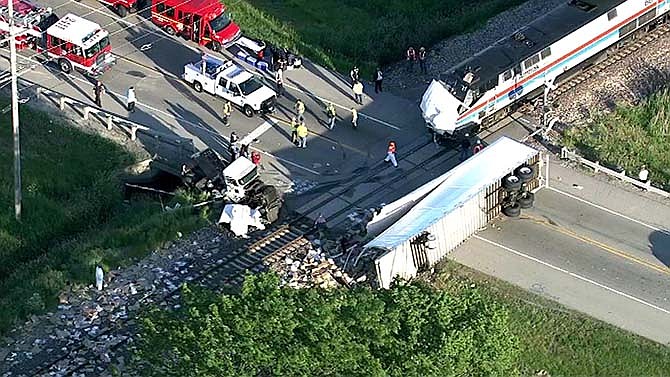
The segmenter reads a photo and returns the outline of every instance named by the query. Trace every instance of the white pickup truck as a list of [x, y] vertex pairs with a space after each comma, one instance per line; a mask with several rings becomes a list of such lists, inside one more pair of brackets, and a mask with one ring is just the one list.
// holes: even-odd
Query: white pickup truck
[[222, 60], [205, 54], [200, 61], [190, 63], [184, 66], [184, 73], [181, 77], [192, 86], [198, 92], [206, 91], [211, 94], [224, 98], [240, 108], [246, 116], [251, 117], [256, 113], [266, 113], [275, 111], [276, 92], [264, 84], [261, 80], [232, 61]]

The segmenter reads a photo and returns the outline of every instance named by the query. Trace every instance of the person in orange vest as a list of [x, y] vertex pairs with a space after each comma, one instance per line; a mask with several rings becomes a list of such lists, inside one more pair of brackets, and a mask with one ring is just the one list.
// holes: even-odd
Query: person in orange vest
[[399, 167], [398, 166], [395, 154], [396, 154], [396, 145], [394, 141], [390, 141], [388, 145], [387, 154], [386, 158], [383, 160], [386, 162], [390, 162], [392, 163], [394, 167]]
[[251, 154], [251, 159], [252, 163], [256, 165], [256, 166], [260, 165], [261, 157], [260, 153], [256, 151], [253, 151]]

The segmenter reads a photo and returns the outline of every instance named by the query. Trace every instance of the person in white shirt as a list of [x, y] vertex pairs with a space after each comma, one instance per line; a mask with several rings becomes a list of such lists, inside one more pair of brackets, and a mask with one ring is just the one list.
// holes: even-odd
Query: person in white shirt
[[646, 165], [643, 165], [639, 173], [639, 175], [638, 177], [641, 182], [646, 184], [649, 180], [649, 172], [646, 167]]
[[363, 85], [360, 81], [356, 81], [353, 86], [353, 90], [355, 102], [362, 105], [363, 103], [362, 99], [363, 91]]
[[136, 99], [134, 87], [130, 86], [127, 92], [126, 100], [127, 110], [132, 113], [136, 112], [135, 111], [135, 107]]

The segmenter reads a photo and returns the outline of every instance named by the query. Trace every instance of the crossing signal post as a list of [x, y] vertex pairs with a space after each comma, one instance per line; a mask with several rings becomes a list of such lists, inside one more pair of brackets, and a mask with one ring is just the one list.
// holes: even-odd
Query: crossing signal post
[[8, 0], [9, 45], [10, 47], [10, 64], [11, 86], [11, 103], [14, 149], [14, 174], [15, 200], [14, 204], [15, 208], [15, 217], [17, 221], [21, 221], [22, 207], [21, 169], [20, 146], [19, 117], [17, 76], [16, 67], [16, 52], [13, 4], [14, 0]]

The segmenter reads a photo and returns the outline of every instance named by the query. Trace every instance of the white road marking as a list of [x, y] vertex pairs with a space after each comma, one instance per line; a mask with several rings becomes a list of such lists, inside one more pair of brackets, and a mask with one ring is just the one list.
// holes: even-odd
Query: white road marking
[[250, 145], [253, 141], [253, 140], [257, 138], [268, 130], [272, 128], [272, 126], [277, 123], [271, 122], [266, 121], [260, 125], [245, 136], [239, 141], [243, 145]]
[[643, 222], [630, 217], [626, 215], [594, 203], [550, 186], [551, 187], [546, 187], [553, 191], [566, 196], [604, 211], [609, 213], [620, 217], [645, 227], [649, 229], [663, 233], [670, 236], [670, 232], [666, 230], [661, 229], [657, 227]]
[[523, 253], [477, 235], [472, 237], [480, 240], [516, 255], [543, 265], [550, 268], [568, 275], [575, 278], [594, 285], [621, 296], [667, 314], [670, 314], [670, 311], [648, 302], [623, 292], [607, 286], [585, 277], [543, 261], [539, 259]]

